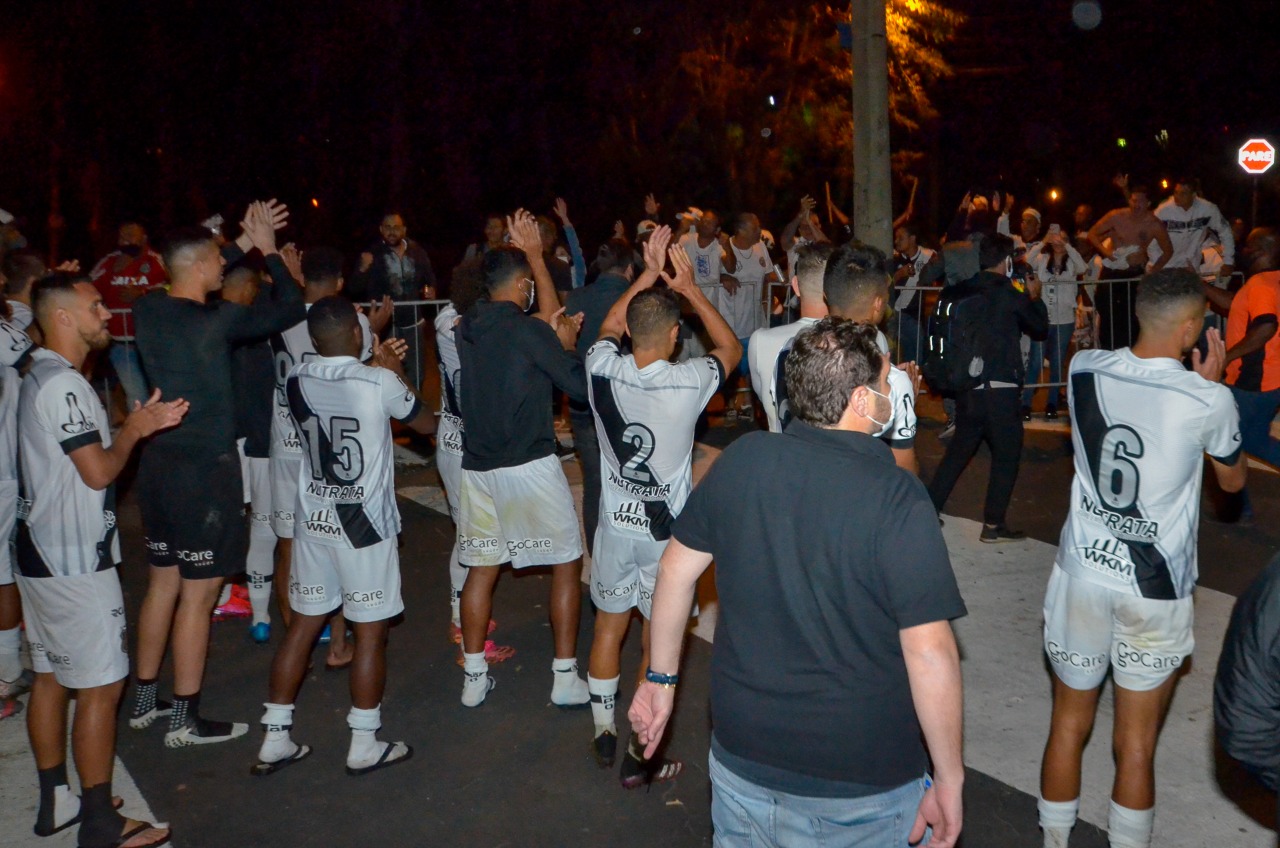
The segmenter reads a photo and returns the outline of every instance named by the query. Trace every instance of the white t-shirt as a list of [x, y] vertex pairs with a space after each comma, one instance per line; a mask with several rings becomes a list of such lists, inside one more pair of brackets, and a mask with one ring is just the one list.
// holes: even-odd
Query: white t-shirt
[[600, 521], [612, 532], [659, 541], [669, 538], [671, 524], [682, 509], [692, 489], [692, 454], [696, 422], [707, 402], [725, 379], [720, 361], [708, 355], [676, 364], [661, 359], [639, 370], [632, 355], [622, 354], [615, 339], [603, 338], [591, 346], [586, 358], [589, 398], [595, 418], [601, 454], [602, 483]]
[[688, 254], [693, 267], [693, 271], [696, 284], [703, 289], [711, 302], [718, 305], [718, 295], [715, 293], [721, 289], [721, 276], [723, 272], [723, 265], [722, 261], [723, 251], [719, 241], [713, 240], [705, 247], [699, 246], [697, 235], [690, 232], [680, 242]]
[[29, 577], [67, 576], [93, 573], [111, 567], [120, 561], [114, 504], [114, 484], [98, 491], [86, 485], [68, 454], [91, 443], [110, 448], [111, 438], [106, 411], [87, 380], [63, 357], [47, 349], [34, 350], [31, 367], [22, 383], [18, 412], [19, 450], [23, 489], [19, 515], [27, 527], [19, 532], [18, 572]]
[[24, 331], [30, 327], [34, 320], [34, 316], [31, 309], [27, 304], [14, 300], [10, 300], [9, 304], [12, 316], [9, 323], [18, 329]]
[[1056, 563], [1071, 576], [1133, 596], [1169, 600], [1189, 597], [1197, 578], [1197, 541], [1204, 453], [1232, 465], [1241, 449], [1238, 413], [1231, 393], [1223, 384], [1212, 384], [1171, 358], [1141, 359], [1125, 347], [1118, 351], [1086, 350], [1078, 352], [1070, 363], [1069, 388], [1075, 473], [1071, 493], [1071, 508], [1061, 534]]
[[460, 411], [461, 368], [454, 333], [454, 326], [459, 316], [453, 305], [448, 303], [438, 314], [434, 323], [436, 335], [439, 368], [441, 377], [441, 415], [436, 438], [438, 450], [461, 457], [463, 452], [463, 427]]
[[912, 274], [900, 285], [905, 288], [900, 289], [893, 305], [893, 310], [900, 311], [908, 307], [919, 293], [914, 287], [918, 286], [921, 272], [924, 267], [936, 255], [934, 250], [923, 247], [918, 247], [917, 252], [911, 260]]
[[1065, 245], [1066, 259], [1062, 271], [1051, 271], [1052, 250], [1041, 244], [1027, 254], [1026, 259], [1043, 285], [1041, 299], [1046, 307], [1050, 324], [1055, 325], [1074, 323], [1076, 305], [1078, 297], [1078, 280], [1088, 271], [1088, 265], [1073, 245]]
[[312, 543], [350, 549], [365, 548], [394, 537], [401, 529], [394, 485], [394, 455], [389, 418], [410, 422], [421, 410], [417, 398], [397, 375], [384, 368], [364, 365], [352, 357], [314, 357], [292, 368], [285, 386], [290, 408], [304, 446], [299, 474], [295, 537]]
[[[275, 392], [274, 408], [271, 423], [271, 433], [270, 456], [277, 458], [286, 457], [296, 461], [301, 458], [302, 447], [295, 424], [291, 416], [285, 390], [287, 377], [296, 365], [314, 359], [317, 355], [305, 319], [286, 330], [271, 337], [270, 342], [274, 360]], [[358, 317], [362, 330], [362, 348], [361, 361], [368, 361], [372, 356], [373, 335], [367, 319], [361, 312]], [[307, 304], [305, 308], [309, 311], [311, 304]]]
[[739, 339], [749, 338], [763, 323], [763, 282], [766, 275], [773, 270], [765, 245], [760, 241], [747, 250], [739, 249], [730, 239], [730, 246], [735, 256], [736, 268], [732, 275], [739, 283], [738, 289], [732, 294], [722, 287], [719, 292], [718, 308]]

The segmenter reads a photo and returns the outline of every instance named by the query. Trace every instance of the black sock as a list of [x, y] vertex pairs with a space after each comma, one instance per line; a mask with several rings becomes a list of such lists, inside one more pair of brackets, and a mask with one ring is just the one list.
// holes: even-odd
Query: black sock
[[56, 826], [56, 802], [55, 793], [58, 787], [68, 785], [68, 775], [66, 761], [48, 769], [38, 770], [40, 801], [35, 828], [37, 835], [51, 833]]
[[136, 687], [135, 692], [133, 715], [136, 717], [145, 715], [154, 709], [157, 701], [157, 678], [145, 680], [139, 678], [135, 682]]
[[194, 719], [198, 714], [200, 691], [187, 695], [179, 695], [175, 693], [170, 720], [170, 731], [176, 731], [182, 729], [187, 723], [189, 719]]
[[81, 808], [83, 816], [78, 839], [79, 845], [110, 844], [119, 838], [126, 819], [113, 809], [112, 800], [111, 781], [91, 787], [82, 787]]

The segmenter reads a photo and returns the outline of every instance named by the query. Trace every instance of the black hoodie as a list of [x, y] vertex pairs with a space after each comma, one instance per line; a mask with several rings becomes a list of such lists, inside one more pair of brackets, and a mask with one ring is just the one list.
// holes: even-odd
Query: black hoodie
[[576, 400], [587, 402], [587, 387], [583, 363], [574, 352], [564, 350], [554, 330], [542, 319], [524, 314], [514, 303], [480, 300], [465, 314], [454, 330], [462, 374], [461, 413], [465, 430], [463, 469], [481, 471], [516, 466], [554, 454], [556, 446], [553, 421], [552, 386], [557, 387]]

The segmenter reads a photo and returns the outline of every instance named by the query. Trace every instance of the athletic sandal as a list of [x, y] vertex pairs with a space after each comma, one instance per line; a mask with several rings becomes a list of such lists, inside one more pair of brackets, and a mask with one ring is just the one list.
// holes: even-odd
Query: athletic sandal
[[[462, 634], [460, 626], [451, 623], [451, 641], [457, 644], [462, 644]], [[490, 619], [487, 631], [487, 635], [492, 634], [496, 629], [496, 620]]]
[[229, 741], [244, 735], [248, 732], [248, 725], [244, 723], [236, 723], [206, 720], [198, 716], [190, 717], [183, 727], [175, 731], [166, 731], [164, 743], [167, 748], [178, 748]]
[[617, 738], [616, 733], [607, 730], [594, 737], [591, 746], [592, 752], [598, 766], [602, 769], [612, 768], [616, 760]]
[[624, 756], [619, 780], [623, 788], [629, 790], [673, 780], [682, 772], [683, 762], [676, 760], [663, 759], [651, 762], [638, 760], [629, 753]]
[[[513, 646], [500, 646], [491, 640], [487, 640], [485, 644], [484, 650], [486, 662], [490, 664], [494, 664], [503, 662], [515, 655], [516, 651]], [[465, 667], [464, 657], [461, 650], [457, 657], [456, 662], [459, 667]]]
[[250, 768], [250, 776], [267, 776], [305, 759], [311, 754], [313, 749], [306, 745], [299, 745], [293, 754], [273, 762], [260, 761]]
[[[91, 846], [80, 844], [78, 848], [126, 848], [156, 848], [170, 843], [171, 833], [168, 827], [142, 822], [135, 827], [123, 833], [116, 839], [110, 842]], [[154, 830], [164, 831], [162, 838], [153, 841], [128, 845], [132, 840], [149, 830]]]
[[157, 719], [170, 716], [172, 712], [172, 703], [157, 698], [153, 707], [148, 712], [131, 716], [128, 723], [131, 728], [139, 730], [149, 728]]
[[[413, 748], [402, 741], [398, 741], [387, 744], [378, 760], [369, 766], [354, 768], [350, 766], [346, 766], [346, 773], [350, 776], [360, 776], [407, 761], [413, 756]], [[401, 751], [402, 755], [394, 757], [390, 756], [397, 751]]]
[[[34, 835], [41, 837], [50, 837], [80, 823], [83, 819], [83, 808], [77, 814], [60, 825], [42, 828], [39, 820], [33, 828]], [[123, 807], [123, 798], [117, 796], [113, 796], [112, 801], [112, 810], [117, 811]]]

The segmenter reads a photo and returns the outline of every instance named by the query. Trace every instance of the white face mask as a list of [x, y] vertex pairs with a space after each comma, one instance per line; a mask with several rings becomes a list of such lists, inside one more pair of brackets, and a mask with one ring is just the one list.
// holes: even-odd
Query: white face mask
[[532, 309], [536, 295], [536, 284], [530, 280], [526, 280], [530, 286], [527, 297], [527, 302], [525, 310], [526, 312]]
[[1005, 276], [1011, 278], [1013, 273], [1014, 268], [1014, 264], [1012, 258], [1010, 257], [1006, 259], [1006, 265]]
[[876, 438], [880, 438], [887, 434], [892, 424], [892, 400], [888, 397], [867, 385], [866, 389], [879, 398], [883, 398], [889, 411], [885, 421], [882, 422], [869, 413], [865, 416], [878, 426], [879, 430], [871, 434]]

